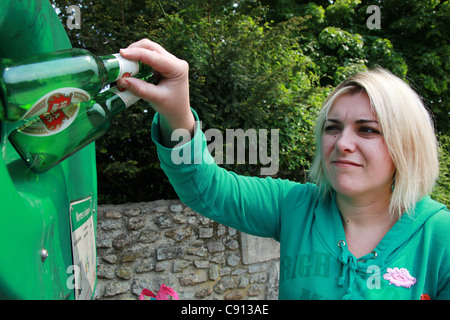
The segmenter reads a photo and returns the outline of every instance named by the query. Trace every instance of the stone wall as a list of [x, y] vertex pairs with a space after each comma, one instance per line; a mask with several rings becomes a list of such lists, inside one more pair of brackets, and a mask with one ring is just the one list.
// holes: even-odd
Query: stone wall
[[182, 300], [189, 299], [277, 299], [278, 293], [279, 265], [279, 244], [271, 239], [254, 237], [217, 223], [196, 213], [177, 200], [160, 200], [152, 202], [120, 205], [103, 205], [98, 207], [97, 240], [97, 265], [98, 281], [94, 299], [137, 299], [143, 288], [147, 288], [156, 293], [162, 284], [172, 287]]

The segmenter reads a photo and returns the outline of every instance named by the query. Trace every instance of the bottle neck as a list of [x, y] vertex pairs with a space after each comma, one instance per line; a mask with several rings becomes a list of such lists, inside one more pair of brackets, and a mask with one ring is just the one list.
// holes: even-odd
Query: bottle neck
[[115, 82], [124, 77], [134, 76], [138, 74], [139, 70], [139, 62], [137, 61], [127, 59], [123, 58], [119, 53], [100, 57], [106, 69], [108, 76], [108, 83]]
[[107, 78], [105, 83], [111, 83], [117, 81], [123, 77], [133, 76], [137, 76], [143, 80], [156, 84], [157, 83], [157, 79], [153, 73], [151, 67], [139, 61], [128, 60], [124, 58], [119, 54], [114, 54], [110, 55], [104, 56], [99, 57], [103, 64], [106, 70]]
[[128, 90], [121, 91], [119, 87], [115, 86], [103, 93], [98, 96], [100, 97], [96, 99], [96, 102], [100, 104], [104, 108], [106, 113], [109, 118], [113, 117], [133, 104], [141, 99], [134, 95]]
[[144, 81], [149, 82], [156, 84], [156, 78], [151, 67], [150, 66], [145, 64], [140, 61], [138, 61], [139, 63], [139, 70], [138, 75], [137, 77]]
[[107, 79], [106, 79], [105, 83], [111, 83], [115, 81], [116, 81], [120, 74], [120, 64], [118, 59], [113, 55], [106, 55], [108, 56], [103, 56], [99, 57], [103, 64], [106, 70]]

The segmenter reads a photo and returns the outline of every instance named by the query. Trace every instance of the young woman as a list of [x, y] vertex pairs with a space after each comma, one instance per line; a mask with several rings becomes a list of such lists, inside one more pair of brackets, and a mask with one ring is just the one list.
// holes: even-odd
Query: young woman
[[[340, 84], [328, 97], [318, 118], [316, 127], [317, 151], [311, 170], [312, 183], [302, 184], [286, 180], [240, 176], [216, 166], [207, 150], [205, 137], [197, 125], [198, 117], [189, 102], [188, 64], [172, 55], [156, 43], [145, 39], [131, 45], [120, 53], [126, 58], [139, 60], [149, 65], [162, 76], [157, 86], [132, 78], [121, 79], [119, 83], [152, 104], [157, 113], [152, 125], [152, 138], [157, 145], [161, 165], [182, 201], [200, 214], [244, 232], [263, 237], [271, 237], [280, 242], [280, 272], [279, 299], [450, 299], [450, 216], [446, 207], [430, 199], [429, 194], [438, 175], [437, 143], [431, 119], [417, 94], [403, 81], [382, 69], [357, 74]], [[179, 151], [191, 154], [191, 164], [175, 164], [172, 159], [174, 145]], [[171, 133], [177, 129], [183, 129], [190, 134], [190, 141], [180, 146], [178, 141], [171, 141]]]

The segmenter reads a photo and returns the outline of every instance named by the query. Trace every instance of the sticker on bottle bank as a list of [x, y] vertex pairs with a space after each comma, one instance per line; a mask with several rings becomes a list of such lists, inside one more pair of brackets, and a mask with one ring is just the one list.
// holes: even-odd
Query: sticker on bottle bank
[[75, 291], [75, 300], [87, 300], [92, 299], [94, 293], [96, 282], [96, 246], [94, 228], [93, 204], [91, 196], [80, 200], [71, 202], [70, 207], [70, 219], [74, 274], [73, 275], [73, 288]]
[[44, 100], [43, 98], [39, 108], [41, 111], [43, 108], [47, 111], [34, 119], [26, 123], [19, 128], [19, 131], [24, 134], [32, 136], [47, 136], [55, 134], [67, 128], [74, 120], [78, 114], [80, 105], [79, 104], [90, 99], [90, 95], [83, 90], [76, 88], [63, 88], [50, 92]]

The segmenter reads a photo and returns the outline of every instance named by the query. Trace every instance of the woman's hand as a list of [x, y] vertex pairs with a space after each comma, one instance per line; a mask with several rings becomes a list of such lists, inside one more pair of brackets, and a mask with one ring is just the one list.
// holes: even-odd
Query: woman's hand
[[173, 130], [181, 128], [188, 130], [192, 135], [194, 128], [195, 121], [190, 109], [189, 94], [189, 81], [188, 77], [189, 67], [187, 62], [180, 59], [171, 54], [158, 44], [147, 39], [143, 39], [128, 46], [128, 48], [120, 50], [120, 54], [124, 57], [131, 60], [138, 60], [145, 64], [149, 65], [161, 78], [157, 85], [151, 84], [139, 79], [130, 77], [119, 79], [118, 85], [131, 91], [131, 92], [145, 100], [150, 102], [152, 106], [161, 116], [161, 132], [163, 143], [167, 146], [173, 145], [170, 141], [170, 136]]

